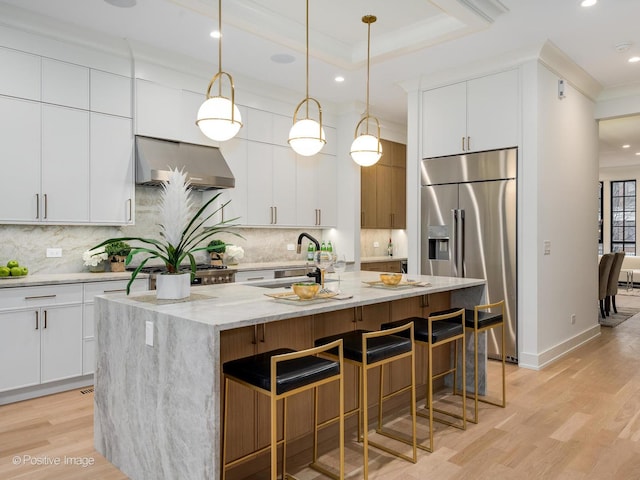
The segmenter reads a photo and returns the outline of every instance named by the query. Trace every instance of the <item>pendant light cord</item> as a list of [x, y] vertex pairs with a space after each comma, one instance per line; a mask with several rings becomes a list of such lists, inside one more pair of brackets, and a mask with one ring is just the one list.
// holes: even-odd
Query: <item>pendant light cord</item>
[[[218, 0], [218, 31], [219, 35], [218, 44], [219, 68], [218, 73], [221, 74], [222, 72], [222, 22], [221, 18], [222, 14], [222, 9], [221, 5], [223, 0]], [[222, 82], [220, 81], [218, 86], [219, 88], [218, 96], [222, 96]]]
[[[367, 71], [366, 94], [366, 117], [369, 117], [369, 89], [370, 67], [370, 35], [371, 23], [369, 20], [367, 23], [368, 27], [367, 48]], [[366, 125], [366, 134], [369, 134], [369, 130], [368, 127], [369, 123], [367, 120]]]
[[[309, 0], [306, 0], [306, 23], [305, 21], [306, 29], [306, 99], [309, 99]], [[306, 118], [309, 118], [309, 106], [307, 100], [306, 105]]]

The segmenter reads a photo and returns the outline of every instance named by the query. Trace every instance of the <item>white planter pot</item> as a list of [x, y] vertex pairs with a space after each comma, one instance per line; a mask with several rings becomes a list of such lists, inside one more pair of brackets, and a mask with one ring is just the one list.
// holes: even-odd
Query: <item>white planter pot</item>
[[190, 293], [190, 273], [185, 273], [181, 274], [162, 274], [157, 276], [156, 283], [156, 299], [183, 299], [189, 297]]

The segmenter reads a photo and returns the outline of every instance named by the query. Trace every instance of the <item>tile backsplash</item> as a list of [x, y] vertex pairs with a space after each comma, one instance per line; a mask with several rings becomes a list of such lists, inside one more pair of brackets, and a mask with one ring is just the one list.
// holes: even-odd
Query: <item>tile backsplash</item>
[[[0, 265], [14, 259], [29, 268], [30, 273], [70, 273], [86, 271], [82, 258], [82, 252], [110, 237], [134, 236], [158, 238], [158, 213], [159, 189], [151, 187], [136, 187], [136, 225], [123, 227], [81, 226], [0, 225]], [[228, 243], [242, 246], [246, 254], [240, 263], [249, 263], [304, 259], [306, 255], [307, 239], [303, 241], [303, 252], [299, 254], [287, 250], [287, 244], [295, 244], [298, 236], [303, 229], [236, 228], [236, 230], [243, 238], [228, 234], [222, 234], [218, 237]], [[46, 258], [46, 248], [62, 248], [62, 258]], [[323, 231], [310, 229], [305, 231], [320, 240]], [[201, 252], [197, 261], [208, 262], [208, 254]], [[195, 203], [201, 204], [201, 193], [193, 191]]]

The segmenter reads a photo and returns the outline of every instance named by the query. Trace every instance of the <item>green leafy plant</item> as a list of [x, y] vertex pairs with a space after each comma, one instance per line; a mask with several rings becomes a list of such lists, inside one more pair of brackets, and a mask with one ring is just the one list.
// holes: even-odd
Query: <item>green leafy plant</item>
[[220, 254], [224, 253], [226, 249], [226, 244], [223, 240], [215, 239], [208, 243], [207, 251], [212, 252]]
[[115, 241], [105, 246], [105, 251], [113, 261], [115, 260], [111, 257], [118, 256], [125, 257], [129, 254], [132, 249], [130, 245], [123, 241]]
[[205, 229], [204, 224], [226, 206], [229, 202], [224, 203], [210, 213], [205, 215], [207, 208], [217, 200], [222, 193], [216, 194], [208, 201], [192, 216], [193, 204], [191, 200], [191, 193], [186, 175], [182, 170], [175, 169], [170, 172], [168, 181], [163, 182], [161, 196], [161, 206], [160, 213], [161, 219], [159, 235], [161, 239], [134, 237], [111, 238], [97, 245], [93, 249], [117, 242], [125, 242], [129, 241], [141, 243], [146, 246], [134, 246], [128, 254], [124, 264], [129, 264], [134, 256], [138, 254], [144, 254], [148, 255], [132, 273], [126, 289], [128, 295], [131, 285], [138, 274], [148, 261], [155, 258], [161, 259], [165, 263], [168, 273], [181, 273], [181, 264], [188, 259], [192, 278], [195, 276], [196, 268], [195, 252], [208, 250], [210, 246], [202, 244], [215, 235], [226, 231], [241, 238], [239, 234], [229, 231], [237, 217], [218, 223]]

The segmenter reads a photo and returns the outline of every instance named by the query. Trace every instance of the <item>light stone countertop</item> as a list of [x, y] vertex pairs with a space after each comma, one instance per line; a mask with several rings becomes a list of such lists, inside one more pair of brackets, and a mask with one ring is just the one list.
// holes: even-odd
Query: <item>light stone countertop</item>
[[392, 261], [403, 261], [408, 259], [405, 257], [383, 256], [373, 256], [371, 257], [361, 257], [361, 263], [372, 263]]
[[[377, 272], [363, 272], [342, 273], [341, 280], [341, 291], [353, 297], [344, 299], [326, 299], [306, 302], [278, 300], [265, 295], [290, 291], [284, 288], [263, 288], [257, 283], [237, 283], [202, 286], [195, 286], [191, 288], [193, 300], [170, 303], [163, 301], [158, 302], [153, 299], [153, 292], [137, 292], [128, 296], [121, 294], [109, 296], [109, 301], [127, 304], [143, 310], [213, 326], [218, 330], [224, 330], [309, 315], [406, 298], [426, 294], [455, 290], [484, 285], [486, 280], [476, 279], [411, 275], [409, 278], [431, 284], [427, 286], [410, 286], [399, 288], [379, 288], [368, 286], [362, 282], [380, 280]], [[338, 282], [329, 282], [326, 288], [337, 289]], [[282, 279], [286, 282], [291, 279]]]
[[[108, 281], [123, 280], [128, 280], [131, 276], [131, 272], [101, 272], [97, 273], [87, 272], [79, 272], [77, 273], [41, 274], [30, 274], [26, 276], [18, 277], [13, 277], [0, 279], [0, 288], [50, 285], [76, 283], [84, 283]], [[135, 279], [143, 279], [148, 278], [148, 274], [139, 273]]]

